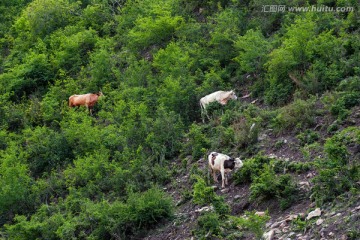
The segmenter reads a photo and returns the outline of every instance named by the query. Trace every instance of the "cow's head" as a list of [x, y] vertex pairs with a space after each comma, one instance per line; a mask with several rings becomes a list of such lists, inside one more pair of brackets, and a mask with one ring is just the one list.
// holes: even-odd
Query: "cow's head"
[[243, 162], [239, 159], [241, 158], [235, 158], [234, 160], [235, 164], [235, 168], [241, 168], [243, 166]]
[[237, 98], [237, 97], [234, 90], [231, 90], [230, 93], [230, 98], [234, 100], [238, 99]]

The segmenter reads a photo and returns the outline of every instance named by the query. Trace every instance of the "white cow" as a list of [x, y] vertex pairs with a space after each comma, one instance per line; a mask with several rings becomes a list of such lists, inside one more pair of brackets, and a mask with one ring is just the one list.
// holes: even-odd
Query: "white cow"
[[204, 113], [209, 119], [209, 117], [206, 110], [207, 105], [211, 103], [212, 102], [216, 101], [222, 105], [226, 105], [228, 101], [228, 100], [232, 99], [236, 100], [237, 99], [237, 95], [236, 97], [234, 90], [230, 90], [232, 91], [217, 91], [206, 96], [201, 98], [200, 101], [201, 110], [202, 120], [204, 123]]
[[222, 178], [222, 188], [224, 188], [228, 183], [227, 173], [231, 172], [232, 170], [240, 168], [243, 166], [243, 162], [238, 158], [232, 158], [227, 155], [220, 153], [215, 152], [211, 152], [208, 157], [209, 165], [209, 169], [212, 175], [215, 182], [218, 182], [216, 175], [216, 171], [220, 171]]

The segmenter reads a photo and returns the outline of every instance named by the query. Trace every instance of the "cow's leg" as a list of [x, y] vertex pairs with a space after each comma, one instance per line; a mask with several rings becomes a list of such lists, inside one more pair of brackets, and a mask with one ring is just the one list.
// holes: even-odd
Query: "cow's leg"
[[213, 170], [212, 171], [213, 178], [216, 183], [218, 182], [218, 180], [216, 176], [216, 172], [217, 171]]
[[222, 182], [222, 188], [225, 188], [225, 180], [226, 182], [225, 177], [225, 173], [224, 169], [221, 170]]

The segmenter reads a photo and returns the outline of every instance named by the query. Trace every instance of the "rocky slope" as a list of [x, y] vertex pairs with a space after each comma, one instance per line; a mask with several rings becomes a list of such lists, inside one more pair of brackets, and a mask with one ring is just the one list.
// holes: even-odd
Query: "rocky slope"
[[[292, 174], [300, 191], [299, 197], [293, 205], [285, 210], [281, 210], [277, 201], [272, 200], [256, 203], [249, 201], [250, 191], [248, 184], [235, 185], [230, 179], [230, 185], [224, 189], [220, 189], [220, 184], [214, 184], [213, 187], [217, 194], [224, 197], [226, 202], [231, 208], [231, 214], [235, 216], [242, 216], [247, 211], [254, 211], [261, 216], [267, 210], [270, 217], [264, 230], [264, 239], [358, 239], [360, 223], [360, 196], [350, 192], [332, 202], [319, 207], [310, 199], [310, 191], [313, 186], [312, 180], [318, 173], [312, 168], [305, 172]], [[200, 206], [193, 203], [191, 199], [192, 180], [190, 178], [190, 169], [195, 168], [206, 173], [207, 163], [205, 159], [193, 160], [188, 155], [188, 163], [187, 170], [179, 174], [165, 189], [173, 198], [177, 206], [175, 217], [171, 222], [162, 223], [161, 227], [150, 232], [144, 239], [148, 240], [163, 239], [198, 239], [192, 232], [197, 226], [197, 220], [201, 213], [207, 211], [213, 211], [212, 205]], [[283, 134], [274, 134], [272, 129], [265, 129], [259, 133], [257, 147], [271, 158], [276, 158], [282, 161], [299, 162], [306, 161], [306, 156], [302, 153], [299, 141], [291, 131]], [[337, 120], [327, 114], [316, 118], [316, 123], [314, 129], [321, 135], [318, 141], [322, 146], [329, 135], [327, 128]], [[340, 130], [348, 126], [360, 126], [360, 107], [355, 107], [347, 120], [340, 126]], [[353, 149], [352, 153], [356, 159], [359, 155], [358, 147]], [[181, 169], [180, 161], [176, 161], [173, 167]], [[204, 235], [201, 239], [217, 239], [208, 235]], [[315, 150], [309, 154], [313, 156], [322, 153]], [[240, 239], [254, 239], [254, 236], [238, 238]]]

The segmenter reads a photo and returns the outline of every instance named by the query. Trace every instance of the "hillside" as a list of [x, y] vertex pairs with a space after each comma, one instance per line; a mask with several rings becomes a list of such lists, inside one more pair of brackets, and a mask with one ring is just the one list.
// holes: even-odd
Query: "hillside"
[[[360, 21], [359, 2], [355, 0], [323, 0], [319, 1], [281, 0], [208, 0], [204, 1], [186, 0], [2, 0], [0, 7], [0, 239], [260, 239], [360, 239], [360, 194]], [[208, 168], [208, 154], [214, 151], [241, 158], [243, 166], [229, 174], [229, 183], [225, 188], [213, 181]], [[235, 92], [237, 99], [223, 99], [209, 103], [204, 114], [199, 103], [200, 98], [220, 90]], [[94, 93], [94, 95], [74, 96], [69, 105], [69, 96]]]

